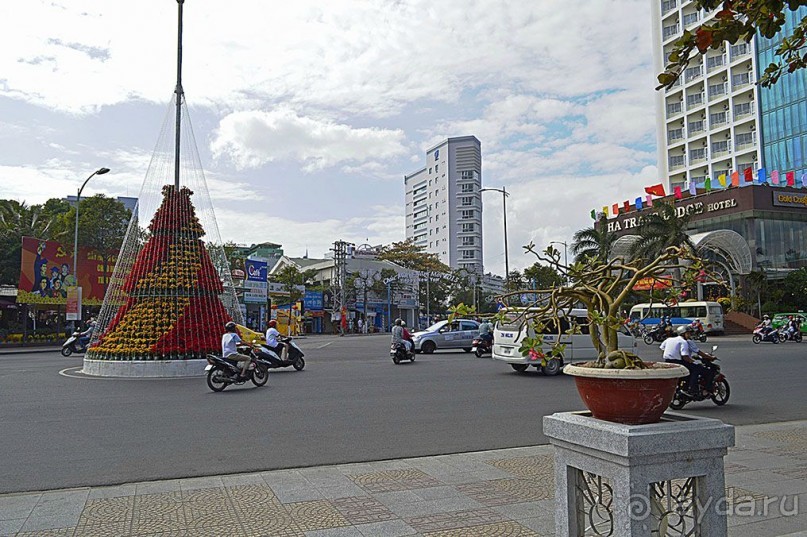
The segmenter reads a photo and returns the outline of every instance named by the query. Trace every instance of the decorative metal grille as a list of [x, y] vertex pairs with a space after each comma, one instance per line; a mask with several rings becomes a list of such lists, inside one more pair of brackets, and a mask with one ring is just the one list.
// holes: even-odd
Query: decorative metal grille
[[580, 537], [602, 537], [614, 535], [614, 509], [628, 509], [631, 517], [638, 517], [650, 526], [650, 534], [654, 537], [697, 537], [701, 536], [698, 519], [696, 488], [696, 477], [653, 483], [649, 487], [649, 497], [642, 497], [635, 495], [628, 506], [614, 506], [614, 493], [612, 485], [608, 478], [591, 473], [577, 470], [575, 481], [575, 506]]
[[596, 536], [613, 536], [614, 526], [613, 489], [608, 479], [589, 472], [578, 471], [575, 483], [575, 492], [578, 526], [582, 530], [581, 537]]

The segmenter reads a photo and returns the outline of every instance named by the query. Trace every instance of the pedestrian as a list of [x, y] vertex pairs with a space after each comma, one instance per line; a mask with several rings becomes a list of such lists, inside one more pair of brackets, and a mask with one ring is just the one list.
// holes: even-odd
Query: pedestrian
[[357, 321], [358, 327], [358, 331], [361, 333], [365, 333], [364, 326], [364, 324], [362, 318], [359, 318]]

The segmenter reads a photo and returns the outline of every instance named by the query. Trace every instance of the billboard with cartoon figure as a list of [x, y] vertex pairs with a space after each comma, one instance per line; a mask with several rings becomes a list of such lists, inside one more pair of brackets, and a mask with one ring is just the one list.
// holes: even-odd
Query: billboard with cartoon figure
[[[67, 289], [76, 285], [76, 272], [73, 266], [73, 254], [72, 247], [67, 248], [57, 241], [45, 241], [30, 237], [23, 237], [20, 278], [17, 302], [22, 303], [55, 304], [67, 304]], [[78, 276], [82, 290], [82, 304], [87, 305], [100, 305], [104, 299], [105, 286], [114, 270], [115, 258], [109, 260], [106, 275], [102, 259], [95, 252], [79, 247], [78, 260]]]

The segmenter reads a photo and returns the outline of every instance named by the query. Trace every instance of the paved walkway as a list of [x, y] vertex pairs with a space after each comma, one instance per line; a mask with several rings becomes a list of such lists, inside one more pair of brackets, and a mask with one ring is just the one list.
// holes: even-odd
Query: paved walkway
[[[433, 537], [466, 536], [554, 536], [554, 494], [552, 453], [549, 446], [530, 447], [378, 462], [129, 484], [34, 493], [0, 495], [0, 535], [32, 536], [216, 536], [373, 536], [425, 535]], [[731, 451], [726, 463], [729, 504], [729, 533], [732, 537], [807, 536], [807, 421], [737, 427], [737, 447]], [[12, 455], [5, 464], [14, 464]]]

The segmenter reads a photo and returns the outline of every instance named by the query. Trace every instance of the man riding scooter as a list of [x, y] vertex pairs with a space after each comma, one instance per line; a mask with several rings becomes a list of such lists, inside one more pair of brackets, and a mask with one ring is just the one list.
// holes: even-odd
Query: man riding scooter
[[661, 343], [660, 348], [663, 352], [663, 357], [666, 362], [676, 363], [682, 365], [688, 369], [690, 374], [687, 391], [692, 398], [699, 398], [699, 394], [700, 376], [707, 374], [706, 368], [694, 360], [693, 355], [697, 356], [701, 354], [697, 347], [690, 343], [691, 329], [689, 326], [681, 326], [677, 328], [678, 337], [670, 338]]
[[[288, 354], [288, 349], [286, 345], [278, 339], [281, 335], [276, 328], [277, 324], [276, 320], [273, 319], [268, 322], [265, 336], [266, 342], [266, 347], [273, 351], [276, 355], [280, 357], [280, 361], [286, 362]], [[270, 354], [266, 354], [267, 360], [279, 366], [280, 362]]]

